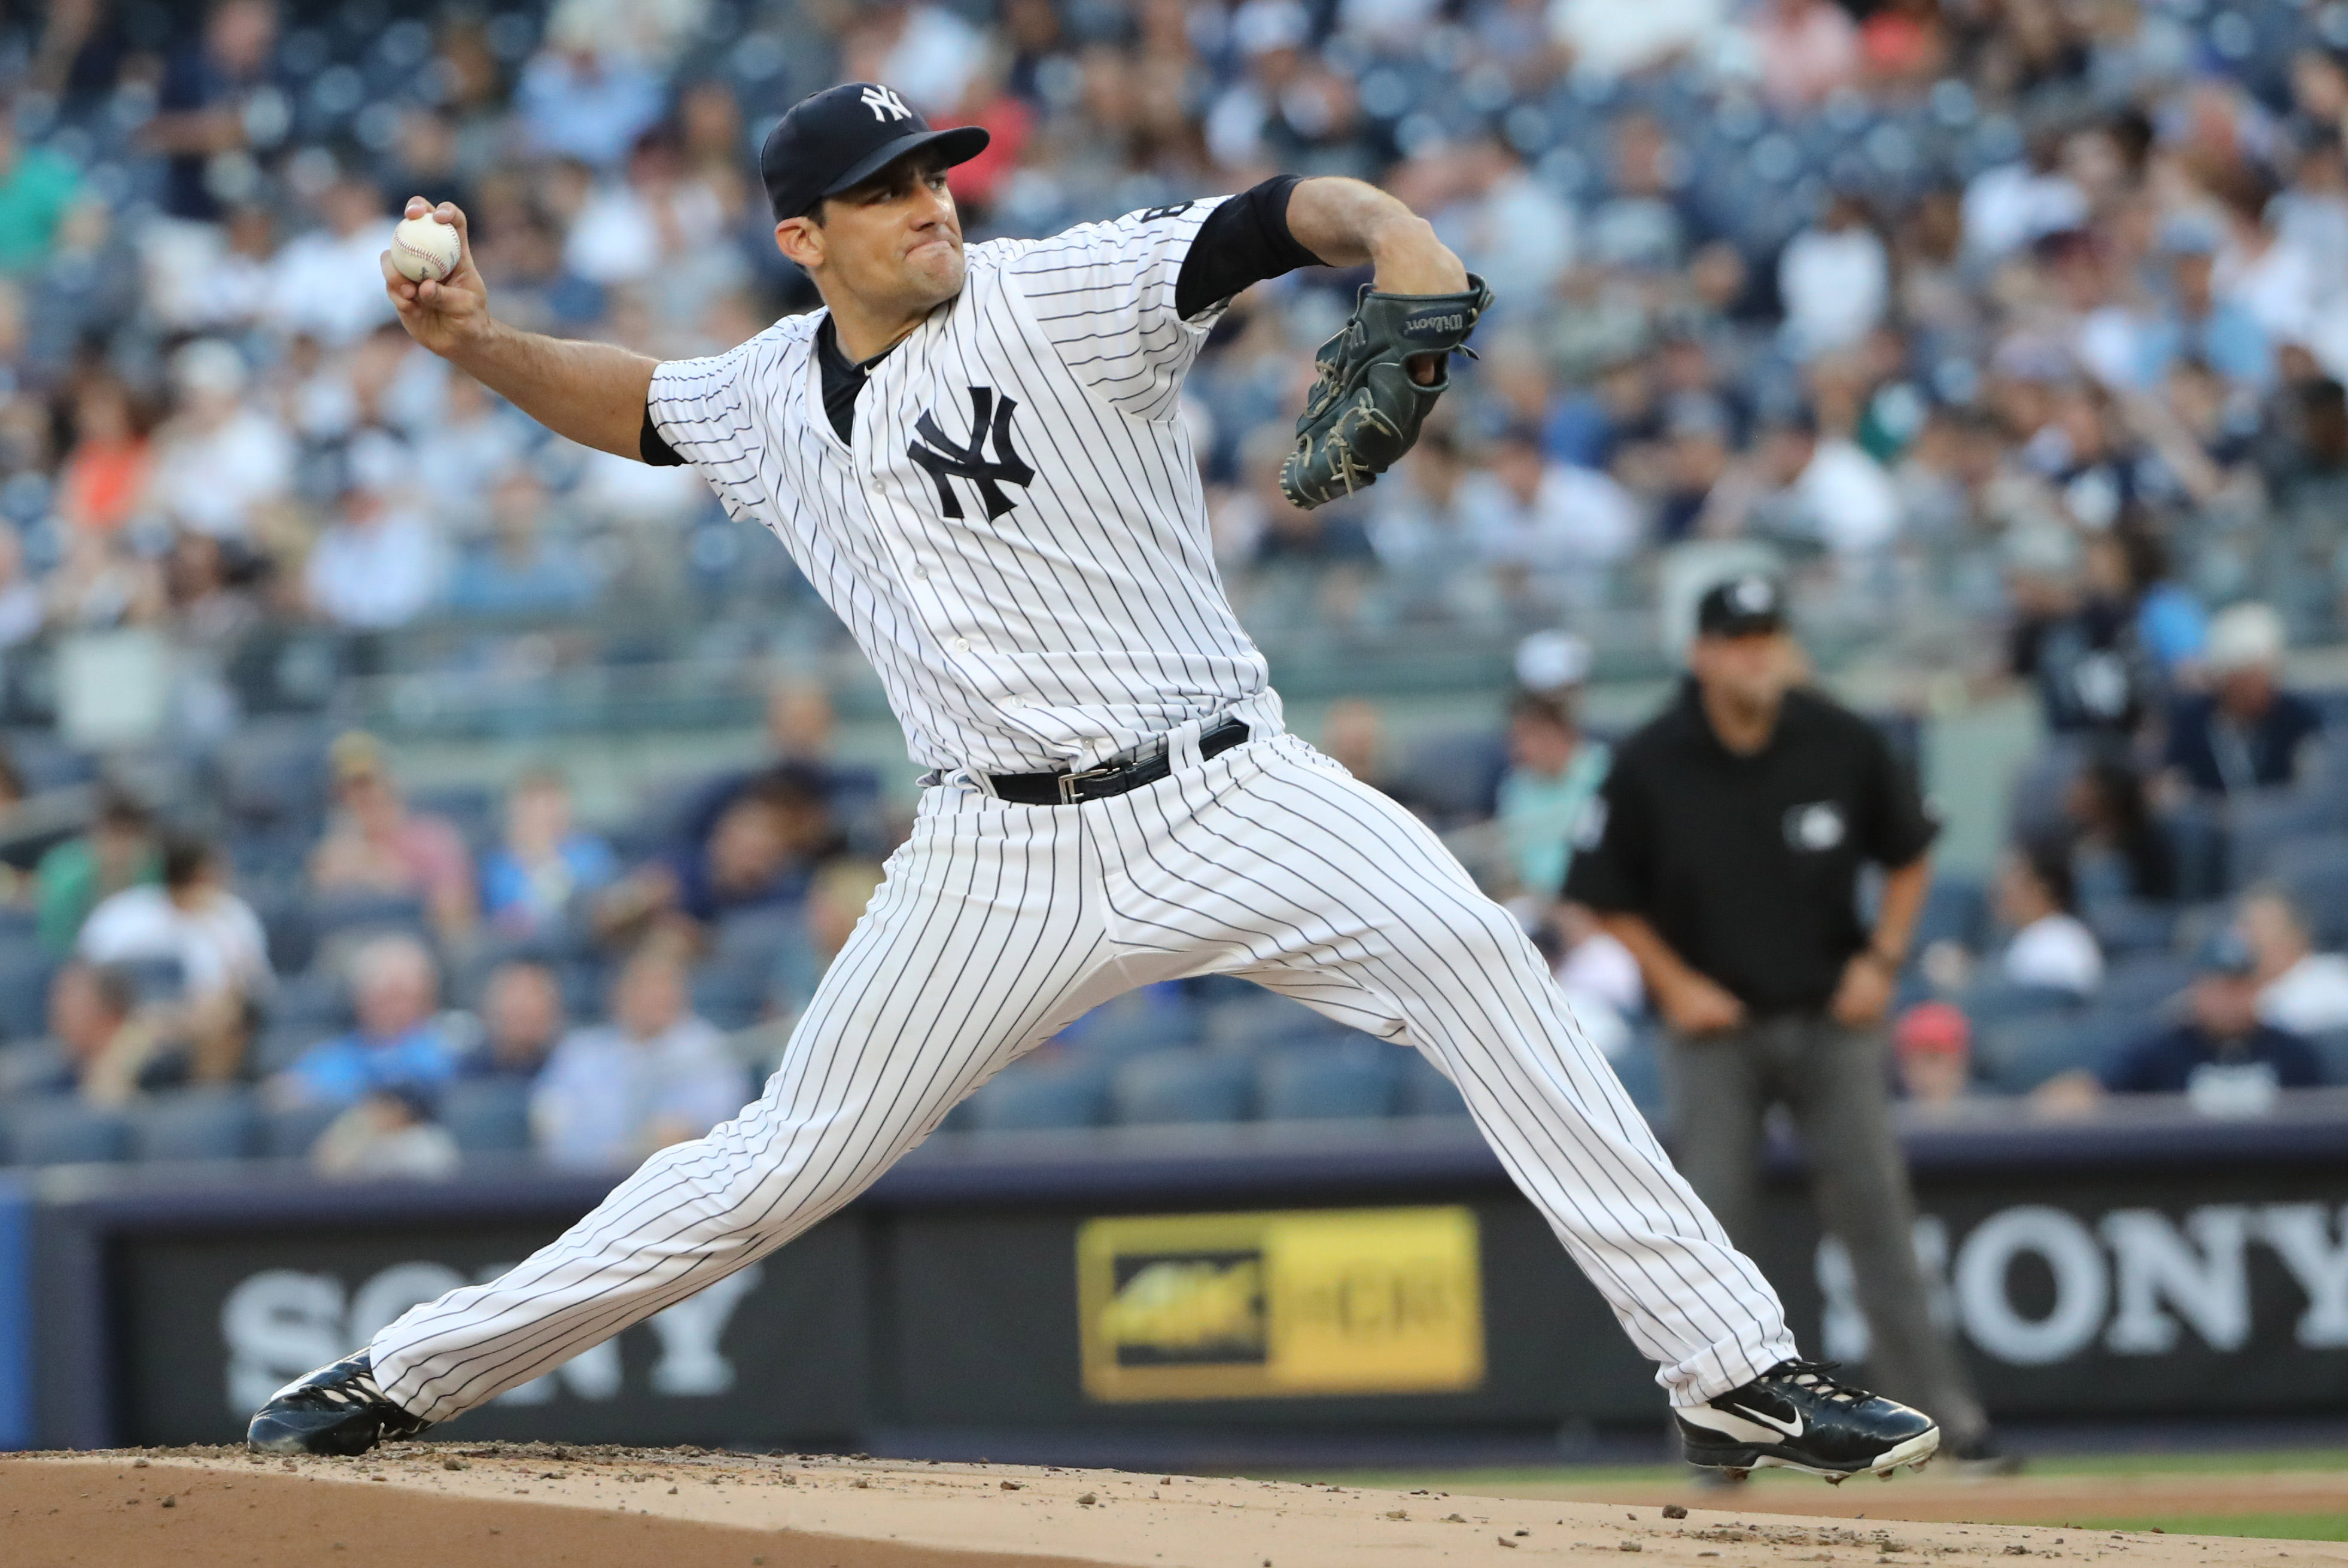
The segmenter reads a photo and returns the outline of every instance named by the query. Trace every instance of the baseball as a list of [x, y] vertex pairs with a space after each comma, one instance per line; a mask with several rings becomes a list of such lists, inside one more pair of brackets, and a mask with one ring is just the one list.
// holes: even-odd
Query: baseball
[[412, 282], [442, 279], [454, 270], [461, 254], [461, 240], [456, 228], [428, 214], [404, 220], [396, 228], [389, 250], [396, 271]]

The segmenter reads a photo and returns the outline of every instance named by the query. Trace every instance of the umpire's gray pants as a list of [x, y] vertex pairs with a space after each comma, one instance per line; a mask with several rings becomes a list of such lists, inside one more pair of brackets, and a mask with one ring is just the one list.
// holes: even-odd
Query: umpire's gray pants
[[1848, 1249], [1871, 1338], [1868, 1377], [1874, 1387], [1932, 1414], [1953, 1446], [1987, 1431], [1987, 1416], [1952, 1347], [1934, 1325], [1911, 1242], [1914, 1207], [1906, 1164], [1891, 1127], [1884, 1034], [1848, 1029], [1822, 1017], [1793, 1014], [1715, 1034], [1668, 1036], [1663, 1061], [1674, 1123], [1677, 1167], [1742, 1250], [1751, 1254], [1760, 1181], [1765, 1113], [1773, 1102], [1787, 1105], [1804, 1143], [1821, 1222]]

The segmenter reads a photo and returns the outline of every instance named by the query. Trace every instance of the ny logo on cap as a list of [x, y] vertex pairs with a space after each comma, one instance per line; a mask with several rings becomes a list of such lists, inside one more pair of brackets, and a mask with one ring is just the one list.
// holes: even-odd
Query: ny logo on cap
[[884, 86], [869, 86], [862, 90], [860, 101], [873, 111], [876, 120], [886, 121], [891, 118], [903, 119], [911, 118], [911, 111], [893, 89]]

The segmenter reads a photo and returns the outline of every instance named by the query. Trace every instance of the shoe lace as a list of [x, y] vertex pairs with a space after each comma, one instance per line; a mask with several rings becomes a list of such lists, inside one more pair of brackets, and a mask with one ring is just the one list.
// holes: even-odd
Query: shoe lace
[[1765, 1376], [1765, 1380], [1794, 1384], [1827, 1400], [1847, 1404], [1857, 1404], [1871, 1397], [1869, 1391], [1843, 1382], [1829, 1376], [1840, 1367], [1840, 1362], [1789, 1359], [1774, 1367]]

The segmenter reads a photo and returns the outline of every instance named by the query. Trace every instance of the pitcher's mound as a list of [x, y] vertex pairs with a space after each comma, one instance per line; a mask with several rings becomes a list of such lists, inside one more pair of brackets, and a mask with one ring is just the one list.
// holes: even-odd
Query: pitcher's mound
[[1896, 1522], [1900, 1490], [1861, 1480], [1884, 1518], [1835, 1520], [1700, 1512], [1668, 1519], [1658, 1507], [1514, 1500], [1062, 1469], [723, 1454], [694, 1450], [425, 1442], [398, 1444], [362, 1460], [257, 1460], [231, 1448], [35, 1455], [0, 1460], [0, 1556], [13, 1568], [336, 1568], [365, 1563], [418, 1568], [543, 1568], [612, 1564], [670, 1568], [1362, 1568], [1363, 1564], [1524, 1563], [1630, 1553], [1663, 1568], [1773, 1568], [1805, 1561], [1978, 1567], [2014, 1556], [2107, 1559], [2113, 1566], [2273, 1564], [2275, 1542], [1966, 1524]]

